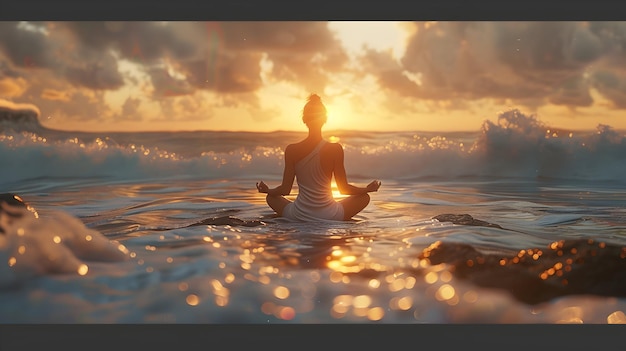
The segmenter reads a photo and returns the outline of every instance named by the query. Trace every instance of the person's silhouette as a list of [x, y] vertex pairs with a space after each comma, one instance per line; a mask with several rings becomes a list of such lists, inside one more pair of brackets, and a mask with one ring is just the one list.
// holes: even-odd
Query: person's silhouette
[[[262, 181], [255, 184], [260, 193], [267, 193], [266, 200], [269, 206], [280, 216], [292, 219], [308, 221], [321, 219], [332, 220], [349, 220], [367, 206], [370, 201], [369, 192], [377, 192], [382, 182], [375, 180], [364, 187], [354, 186], [348, 182], [344, 165], [344, 151], [342, 145], [338, 143], [330, 143], [323, 139], [321, 130], [327, 119], [326, 109], [319, 96], [311, 93], [303, 110], [302, 119], [308, 128], [308, 136], [301, 141], [287, 146], [284, 153], [285, 162], [282, 183], [274, 188], [270, 188]], [[333, 176], [340, 193], [349, 196], [339, 201], [333, 199], [331, 183]], [[290, 194], [295, 178], [297, 182], [299, 191], [293, 202], [283, 196]]]

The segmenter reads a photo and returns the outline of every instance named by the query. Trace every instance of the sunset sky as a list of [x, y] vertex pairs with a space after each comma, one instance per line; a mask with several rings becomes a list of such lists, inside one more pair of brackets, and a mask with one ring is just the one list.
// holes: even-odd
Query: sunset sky
[[351, 21], [221, 22], [112, 22], [98, 21], [76, 22], [6, 22], [0, 22], [0, 104], [29, 104], [39, 109], [41, 124], [54, 129], [92, 131], [177, 130], [226, 130], [243, 131], [306, 130], [299, 116], [309, 93], [319, 93], [329, 110], [327, 129], [446, 131], [453, 130], [478, 130], [485, 119], [496, 121], [499, 112], [516, 108], [555, 128], [594, 129], [601, 123], [626, 130], [626, 22], [522, 22], [518, 21], [432, 22]]

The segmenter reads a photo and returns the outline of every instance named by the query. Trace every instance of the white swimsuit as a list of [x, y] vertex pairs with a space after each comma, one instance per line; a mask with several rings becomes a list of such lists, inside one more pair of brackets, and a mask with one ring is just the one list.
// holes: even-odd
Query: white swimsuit
[[299, 192], [294, 202], [288, 204], [283, 211], [283, 217], [301, 221], [328, 220], [335, 220], [339, 221], [343, 220], [344, 211], [343, 206], [334, 200], [330, 184], [331, 180], [323, 171], [321, 165], [319, 152], [326, 143], [323, 139], [311, 153], [296, 163], [295, 167], [295, 171]]

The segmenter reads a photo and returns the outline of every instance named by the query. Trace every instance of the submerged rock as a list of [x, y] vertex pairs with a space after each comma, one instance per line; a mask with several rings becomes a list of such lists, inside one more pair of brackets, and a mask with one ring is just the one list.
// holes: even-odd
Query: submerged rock
[[471, 215], [467, 214], [442, 214], [432, 217], [440, 222], [450, 222], [455, 224], [464, 225], [477, 226], [492, 227], [496, 228], [503, 229], [500, 225], [495, 224], [480, 220], [474, 219]]
[[241, 226], [252, 227], [256, 226], [265, 225], [265, 223], [261, 221], [257, 220], [243, 220], [236, 217], [230, 216], [220, 216], [222, 217], [208, 218], [203, 220], [192, 224], [189, 226], [210, 225], [220, 225]]
[[486, 254], [468, 244], [437, 241], [423, 251], [420, 256], [421, 259], [426, 259], [433, 265], [444, 263], [451, 266], [450, 270], [457, 278], [467, 280], [481, 287], [494, 288], [507, 290], [519, 301], [529, 304], [538, 304], [561, 296], [587, 294], [605, 296], [626, 297], [626, 247], [614, 245], [590, 239], [558, 240], [543, 248], [532, 248], [521, 250], [515, 255]]

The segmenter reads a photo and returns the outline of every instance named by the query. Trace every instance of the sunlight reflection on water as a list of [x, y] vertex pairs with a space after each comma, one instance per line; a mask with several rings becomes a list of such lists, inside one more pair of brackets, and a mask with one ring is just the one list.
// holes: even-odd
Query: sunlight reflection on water
[[[432, 243], [442, 239], [470, 244], [485, 251], [504, 254], [524, 248], [548, 245], [559, 233], [584, 235], [593, 232], [595, 236], [623, 242], [623, 227], [608, 224], [619, 220], [619, 209], [581, 206], [567, 193], [560, 196], [555, 189], [549, 201], [539, 201], [547, 189], [533, 194], [528, 187], [516, 193], [516, 186], [497, 185], [486, 192], [484, 185], [457, 187], [452, 184], [412, 184], [390, 182], [372, 197], [372, 203], [351, 223], [294, 223], [275, 218], [255, 189], [253, 180], [209, 182], [176, 180], [169, 183], [105, 184], [84, 186], [78, 191], [60, 188], [31, 195], [29, 201], [44, 214], [51, 207], [77, 214], [87, 226], [123, 243], [131, 254], [132, 261], [118, 264], [94, 264], [83, 277], [52, 276], [32, 282], [25, 293], [6, 293], [0, 302], [3, 321], [50, 322], [56, 317], [66, 321], [93, 322], [170, 323], [494, 323], [625, 323], [626, 301], [618, 298], [563, 297], [541, 306], [530, 306], [517, 301], [508, 292], [479, 287], [457, 278], [446, 264], [432, 265], [418, 256]], [[497, 223], [510, 230], [439, 223], [431, 217], [443, 213], [471, 213], [474, 217]], [[245, 227], [241, 223], [193, 225], [196, 221], [224, 216], [261, 221], [260, 225]], [[561, 210], [568, 212], [570, 217], [559, 215]], [[585, 215], [571, 217], [576, 211]], [[80, 306], [73, 310], [66, 306]]]

